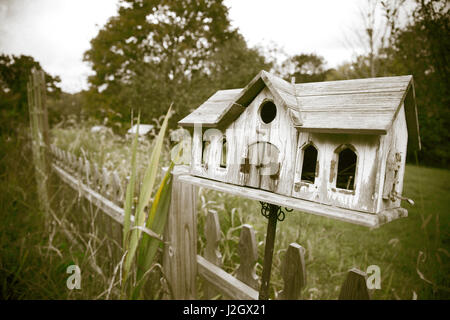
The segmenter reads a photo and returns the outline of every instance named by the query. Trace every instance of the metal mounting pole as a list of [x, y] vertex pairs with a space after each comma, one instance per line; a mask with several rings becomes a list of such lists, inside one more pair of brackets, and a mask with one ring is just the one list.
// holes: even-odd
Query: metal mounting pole
[[[262, 275], [261, 282], [261, 286], [259, 292], [259, 300], [269, 300], [269, 288], [271, 273], [273, 255], [275, 239], [276, 231], [277, 221], [284, 221], [285, 215], [280, 206], [266, 203], [264, 202], [260, 202], [262, 207], [261, 212], [264, 217], [268, 218], [268, 223], [266, 235], [265, 250]], [[288, 212], [292, 211], [292, 209], [284, 209]]]

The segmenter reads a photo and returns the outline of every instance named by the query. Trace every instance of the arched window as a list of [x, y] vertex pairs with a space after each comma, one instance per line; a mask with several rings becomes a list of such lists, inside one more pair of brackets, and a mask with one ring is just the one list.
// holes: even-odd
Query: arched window
[[338, 156], [338, 165], [337, 172], [336, 187], [341, 189], [354, 190], [355, 184], [355, 176], [356, 172], [357, 156], [354, 150], [353, 150], [348, 145], [339, 151]]
[[210, 147], [210, 141], [208, 140], [204, 140], [202, 143], [202, 156], [201, 163], [203, 166], [207, 165], [208, 160]]
[[315, 178], [317, 175], [317, 160], [318, 152], [316, 148], [311, 144], [309, 144], [309, 145], [303, 148], [303, 161], [301, 175], [301, 181], [303, 181], [313, 183], [315, 182]]
[[222, 168], [226, 168], [227, 166], [227, 142], [225, 136], [222, 141], [222, 150], [220, 163], [220, 167]]

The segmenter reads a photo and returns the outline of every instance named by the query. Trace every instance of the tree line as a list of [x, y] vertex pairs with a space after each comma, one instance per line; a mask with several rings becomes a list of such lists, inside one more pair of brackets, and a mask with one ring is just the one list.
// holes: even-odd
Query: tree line
[[[148, 121], [165, 113], [170, 103], [174, 102], [175, 114], [170, 122], [172, 126], [219, 89], [243, 88], [261, 69], [271, 71], [289, 81], [294, 77], [297, 83], [411, 74], [414, 75], [422, 148], [418, 155], [420, 163], [433, 166], [448, 167], [450, 158], [449, 142], [449, 54], [450, 50], [449, 13], [446, 1], [416, 0], [415, 8], [406, 26], [397, 26], [399, 12], [405, 0], [384, 1], [370, 0], [364, 27], [361, 27], [360, 39], [368, 49], [366, 53], [333, 69], [326, 68], [326, 60], [317, 54], [303, 53], [289, 57], [280, 63], [264, 54], [259, 48], [250, 48], [238, 30], [231, 28], [228, 10], [222, 1], [212, 0], [181, 1], [159, 0], [136, 1], [132, 0], [121, 0], [117, 15], [110, 18], [106, 24], [91, 41], [91, 47], [84, 55], [84, 61], [90, 64], [94, 72], [89, 78], [89, 90], [73, 95], [61, 92], [57, 85], [60, 79], [46, 75], [48, 85], [50, 121], [58, 121], [69, 114], [79, 114], [124, 125], [121, 130], [127, 127], [131, 117], [131, 110], [140, 110], [142, 118]], [[12, 118], [25, 121], [27, 70], [40, 65], [31, 57], [0, 55], [0, 101], [2, 128]], [[381, 9], [385, 19], [382, 27], [376, 27], [373, 18], [375, 5]], [[414, 160], [411, 154], [409, 160]]]

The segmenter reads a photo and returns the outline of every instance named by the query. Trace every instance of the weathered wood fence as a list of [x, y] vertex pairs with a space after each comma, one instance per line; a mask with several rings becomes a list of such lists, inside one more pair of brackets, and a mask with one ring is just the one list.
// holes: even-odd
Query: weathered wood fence
[[[173, 172], [174, 178], [171, 207], [163, 239], [164, 243], [163, 264], [169, 285], [174, 299], [197, 299], [197, 275], [205, 281], [205, 298], [209, 299], [221, 294], [223, 298], [257, 300], [260, 282], [255, 270], [258, 257], [257, 245], [254, 228], [249, 225], [241, 225], [240, 240], [236, 249], [239, 254], [240, 262], [234, 276], [222, 269], [222, 256], [219, 250], [220, 238], [220, 226], [217, 212], [209, 212], [206, 217], [204, 233], [206, 240], [206, 244], [203, 256], [197, 254], [197, 241], [198, 237], [196, 203], [197, 185], [184, 181], [189, 178], [184, 167], [176, 167]], [[49, 148], [53, 156], [52, 168], [64, 182], [68, 184], [81, 195], [119, 223], [123, 223], [123, 214], [124, 186], [116, 172], [111, 172], [69, 152], [60, 149], [53, 145]], [[306, 286], [307, 276], [305, 265], [305, 249], [297, 243], [291, 243], [287, 249], [281, 266], [281, 270], [284, 287], [277, 299], [300, 299], [302, 290]], [[348, 273], [341, 290], [339, 299], [369, 299], [369, 293], [367, 289], [365, 272], [352, 268]]]

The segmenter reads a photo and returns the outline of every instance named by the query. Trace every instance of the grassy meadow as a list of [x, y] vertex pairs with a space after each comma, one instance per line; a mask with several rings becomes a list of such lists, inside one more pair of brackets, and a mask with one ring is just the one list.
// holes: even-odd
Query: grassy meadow
[[[122, 257], [120, 245], [120, 227], [88, 202], [77, 197], [77, 193], [59, 181], [56, 176], [51, 176], [51, 216], [45, 216], [39, 212], [30, 147], [26, 128], [20, 128], [16, 138], [2, 141], [0, 168], [3, 182], [0, 186], [1, 220], [0, 233], [0, 294], [2, 299], [119, 299], [119, 263]], [[296, 211], [286, 214], [286, 219], [278, 224], [272, 272], [272, 299], [282, 288], [280, 265], [288, 243], [296, 242], [306, 249], [307, 284], [302, 294], [303, 299], [337, 299], [341, 285], [348, 270], [354, 266], [364, 271], [371, 265], [379, 265], [381, 272], [381, 289], [372, 291], [373, 299], [450, 299], [449, 185], [450, 171], [407, 164], [403, 194], [415, 200], [415, 206], [404, 204], [409, 212], [409, 217], [394, 221], [374, 230]], [[211, 210], [219, 213], [222, 237], [220, 247], [226, 272], [234, 273], [239, 263], [237, 247], [241, 224], [250, 224], [255, 228], [259, 255], [256, 273], [261, 276], [265, 234], [267, 222], [261, 215], [259, 202], [199, 188], [198, 205], [198, 249], [201, 254], [205, 244], [203, 231], [206, 214]], [[59, 147], [119, 173], [124, 180], [129, 174], [129, 160], [131, 140], [119, 136], [110, 131], [93, 134], [88, 127], [63, 124], [52, 129], [52, 141]], [[158, 264], [154, 264], [144, 297], [148, 299], [161, 299], [167, 290]], [[82, 280], [81, 290], [68, 290], [66, 267], [72, 264], [80, 265]], [[141, 173], [148, 159], [152, 146], [152, 141], [143, 139], [138, 144], [138, 164]], [[162, 159], [162, 166], [168, 165], [169, 145], [167, 141]], [[203, 287], [199, 285], [199, 297], [203, 298]]]

